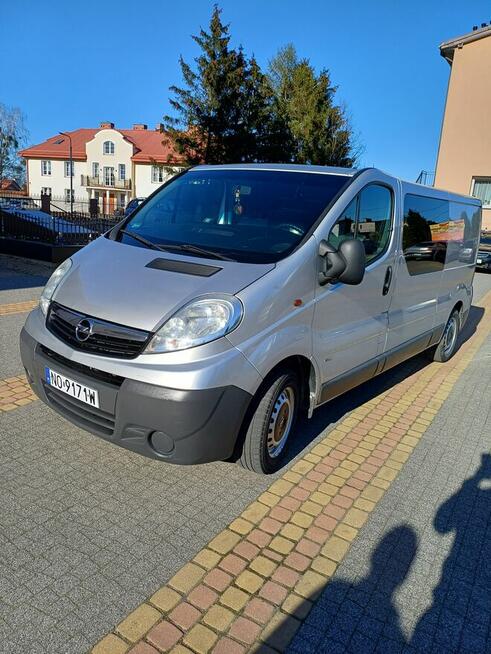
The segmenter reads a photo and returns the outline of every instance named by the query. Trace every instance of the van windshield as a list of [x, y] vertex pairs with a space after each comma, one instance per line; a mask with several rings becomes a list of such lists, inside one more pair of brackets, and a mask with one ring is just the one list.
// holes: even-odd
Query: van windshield
[[[324, 209], [350, 178], [344, 175], [278, 171], [226, 169], [207, 170], [193, 169], [174, 179], [135, 212], [119, 233], [118, 239], [127, 244], [143, 247], [145, 240], [170, 251], [186, 254], [185, 247], [180, 251], [179, 246], [189, 246], [188, 255], [199, 256], [198, 248], [206, 250], [207, 255], [251, 263], [267, 263], [277, 261], [292, 252], [322, 213]], [[140, 241], [131, 237], [130, 232], [141, 237]]]

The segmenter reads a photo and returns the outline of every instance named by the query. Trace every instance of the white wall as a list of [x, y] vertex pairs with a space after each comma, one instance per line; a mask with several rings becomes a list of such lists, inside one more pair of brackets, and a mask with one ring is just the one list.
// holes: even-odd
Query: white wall
[[138, 163], [134, 165], [135, 171], [135, 191], [134, 195], [138, 197], [147, 197], [162, 185], [168, 179], [174, 175], [164, 172], [163, 183], [152, 182], [152, 164], [146, 164]]
[[[39, 196], [41, 192], [41, 188], [49, 186], [52, 190], [52, 196], [57, 197], [64, 198], [65, 194], [65, 189], [70, 189], [70, 177], [65, 177], [64, 160], [51, 160], [51, 175], [41, 175], [42, 160], [38, 159], [29, 159], [27, 164], [28, 172], [29, 195]], [[74, 194], [76, 198], [87, 199], [87, 194], [86, 189], [81, 184], [81, 176], [86, 173], [86, 162], [80, 161], [74, 161], [74, 171], [73, 184]]]
[[[126, 179], [131, 179], [132, 170], [131, 159], [133, 155], [134, 148], [133, 144], [126, 140], [121, 133], [113, 129], [103, 129], [96, 133], [93, 139], [86, 144], [87, 161], [86, 164], [88, 175], [92, 176], [92, 166], [93, 162], [99, 163], [100, 175], [102, 179], [103, 169], [105, 166], [114, 168], [116, 181], [118, 178], [118, 168], [119, 164], [125, 164], [126, 168]], [[111, 140], [114, 144], [114, 154], [103, 154], [103, 143]]]

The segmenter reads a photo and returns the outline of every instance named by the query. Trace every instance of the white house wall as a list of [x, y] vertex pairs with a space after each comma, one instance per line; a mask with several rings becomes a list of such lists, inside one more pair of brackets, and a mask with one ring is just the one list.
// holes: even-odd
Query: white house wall
[[[52, 189], [52, 198], [65, 198], [65, 189], [70, 189], [70, 178], [65, 176], [65, 164], [64, 160], [59, 160], [51, 159], [51, 175], [41, 175], [42, 159], [29, 159], [27, 164], [28, 170], [28, 175], [29, 195], [34, 196], [40, 196], [42, 187], [48, 187]], [[74, 194], [77, 199], [87, 197], [86, 189], [81, 184], [81, 176], [86, 172], [86, 162], [80, 161], [74, 161], [74, 171], [73, 184]]]

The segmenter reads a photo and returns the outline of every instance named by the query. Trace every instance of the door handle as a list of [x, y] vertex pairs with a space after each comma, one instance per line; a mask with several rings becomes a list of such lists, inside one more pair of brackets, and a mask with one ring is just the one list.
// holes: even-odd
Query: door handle
[[383, 287], [383, 295], [387, 295], [389, 291], [392, 278], [392, 267], [388, 265], [385, 276]]

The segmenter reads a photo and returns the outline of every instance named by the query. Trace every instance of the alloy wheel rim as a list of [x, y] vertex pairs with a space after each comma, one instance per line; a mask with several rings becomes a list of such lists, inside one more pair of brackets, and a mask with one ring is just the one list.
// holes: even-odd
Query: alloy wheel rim
[[448, 356], [452, 351], [454, 347], [457, 336], [457, 322], [455, 317], [452, 317], [449, 321], [447, 325], [444, 333], [443, 350], [445, 355]]
[[290, 432], [293, 420], [295, 405], [295, 394], [292, 386], [287, 386], [278, 396], [275, 402], [270, 418], [267, 441], [268, 454], [272, 458], [278, 457], [284, 448]]

